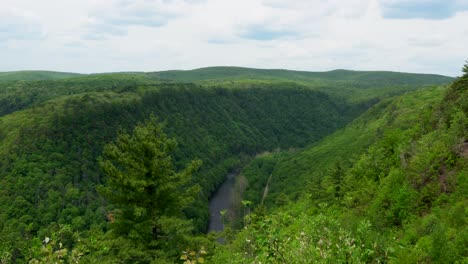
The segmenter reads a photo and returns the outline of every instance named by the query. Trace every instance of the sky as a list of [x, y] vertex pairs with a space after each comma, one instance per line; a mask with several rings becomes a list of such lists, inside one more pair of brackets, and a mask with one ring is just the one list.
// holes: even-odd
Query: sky
[[191, 69], [212, 66], [237, 66], [269, 69], [274, 68], [311, 71], [326, 71], [336, 69], [367, 70], [382, 70], [440, 74], [459, 77], [463, 65], [468, 57], [468, 0], [274, 0], [40, 0], [0, 0], [0, 71], [29, 70], [49, 70], [84, 73], [130, 71], [157, 71], [175, 69]]

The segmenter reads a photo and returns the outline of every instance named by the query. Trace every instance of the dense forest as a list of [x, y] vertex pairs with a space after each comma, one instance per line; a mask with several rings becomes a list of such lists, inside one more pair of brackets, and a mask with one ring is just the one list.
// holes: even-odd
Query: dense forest
[[[468, 79], [466, 66], [463, 76], [455, 80], [445, 76], [386, 72], [364, 72], [340, 70], [320, 73], [221, 67], [194, 70], [141, 73], [117, 73], [84, 75], [48, 72], [13, 72], [0, 74], [0, 263], [315, 263], [395, 262], [400, 263], [462, 263], [468, 259], [468, 236], [466, 207]], [[229, 171], [241, 170], [237, 178], [243, 203], [239, 204], [237, 217], [226, 219], [224, 233], [206, 234], [208, 219], [208, 200]], [[222, 237], [224, 244], [216, 242]]]
[[324, 139], [295, 153], [275, 153], [257, 158], [244, 168], [243, 173], [247, 180], [261, 186], [269, 185], [269, 196], [261, 201], [262, 193], [253, 188], [246, 190], [249, 197], [258, 204], [256, 211], [248, 216], [243, 229], [233, 237], [225, 233], [230, 240], [226, 246], [216, 248], [213, 258], [214, 263], [386, 263], [466, 263], [468, 256], [468, 221], [467, 207], [468, 145], [467, 141], [468, 123], [468, 65], [464, 66], [464, 75], [448, 87], [443, 86], [420, 90], [380, 102], [343, 129]]

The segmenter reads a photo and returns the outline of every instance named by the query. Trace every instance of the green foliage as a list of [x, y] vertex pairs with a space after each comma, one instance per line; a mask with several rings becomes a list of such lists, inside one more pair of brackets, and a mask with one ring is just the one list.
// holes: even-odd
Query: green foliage
[[204, 257], [207, 253], [203, 246], [200, 249], [196, 251], [188, 249], [188, 250], [181, 252], [184, 254], [179, 258], [185, 262], [182, 263], [187, 264], [192, 264], [201, 263], [205, 263], [205, 261]]
[[[420, 120], [425, 120], [430, 123], [433, 109], [432, 105], [439, 105], [444, 93], [444, 88], [437, 87], [406, 94], [391, 100], [385, 100], [377, 104], [364, 114], [356, 119], [344, 129], [338, 131], [328, 137], [297, 152], [274, 161], [274, 168], [267, 173], [272, 175], [269, 187], [269, 197], [276, 197], [283, 194], [287, 195], [290, 199], [296, 199], [306, 190], [317, 204], [321, 202], [334, 203], [343, 196], [343, 191], [348, 190], [357, 191], [353, 196], [351, 191], [345, 199], [348, 203], [355, 203], [354, 196], [362, 198], [362, 203], [366, 204], [365, 199], [372, 199], [372, 197], [366, 194], [366, 188], [356, 188], [362, 185], [368, 186], [369, 191], [375, 188], [376, 180], [383, 176], [387, 175], [393, 165], [400, 162], [400, 154], [406, 157], [410, 153], [401, 153], [404, 144], [408, 143], [410, 135], [422, 133], [431, 129], [432, 124], [428, 125]], [[343, 170], [353, 165], [352, 173], [345, 175], [343, 171], [337, 172], [337, 164]], [[257, 193], [250, 196], [262, 196], [257, 188]], [[268, 199], [269, 206], [273, 206], [272, 200]], [[263, 157], [259, 160], [265, 160], [269, 157]], [[265, 179], [265, 173], [256, 173], [262, 175]], [[368, 147], [377, 141], [376, 145]], [[340, 187], [339, 181], [344, 181]], [[249, 176], [252, 180], [256, 176]], [[258, 161], [253, 161], [253, 166]]]
[[437, 75], [411, 74], [407, 73], [387, 72], [376, 72], [337, 70], [325, 72], [313, 72], [295, 71], [275, 69], [254, 69], [235, 67], [210, 67], [186, 71], [168, 71], [148, 73], [150, 75], [165, 81], [169, 80], [179, 82], [213, 82], [236, 81], [254, 80], [269, 81], [292, 81], [303, 84], [321, 85], [328, 86], [340, 86], [343, 84], [350, 86], [370, 87], [384, 84], [388, 86], [403, 86], [407, 85], [440, 84], [450, 82], [453, 78]]
[[[376, 106], [344, 129], [305, 149], [275, 161], [272, 172], [273, 179], [281, 180], [286, 186], [276, 191], [292, 195], [287, 184], [299, 189], [301, 177], [311, 177], [305, 193], [296, 202], [274, 207], [270, 215], [256, 217], [255, 213], [249, 216], [250, 224], [225, 246], [220, 248], [213, 257], [214, 262], [248, 263], [253, 262], [284, 263], [464, 263], [468, 258], [467, 222], [468, 184], [466, 106], [468, 79], [460, 78], [448, 90], [438, 89], [423, 90], [397, 98], [388, 103]], [[261, 157], [246, 167], [255, 174], [250, 178], [263, 177], [264, 172], [257, 167], [269, 158]], [[330, 157], [338, 146], [343, 148], [340, 154], [355, 155], [350, 162]], [[367, 141], [358, 139], [359, 132], [368, 136]], [[327, 153], [326, 158], [319, 158], [318, 153]], [[323, 201], [334, 205], [325, 206]], [[350, 142], [346, 146], [339, 142]]]
[[466, 77], [467, 73], [468, 75], [468, 59], [462, 69], [462, 71]]
[[[243, 164], [247, 156], [262, 151], [281, 147], [300, 146], [319, 139], [349, 121], [357, 112], [349, 113], [344, 105], [336, 105], [332, 99], [323, 94], [296, 86], [260, 86], [244, 89], [205, 88], [186, 84], [149, 86], [129, 92], [85, 92], [91, 89], [112, 89], [112, 78], [105, 76], [92, 77], [81, 77], [57, 82], [57, 88], [51, 85], [50, 90], [68, 91], [59, 87], [74, 83], [69, 90], [78, 93], [53, 99], [41, 98], [38, 102], [1, 117], [0, 137], [2, 141], [0, 148], [0, 184], [5, 187], [0, 191], [1, 216], [0, 235], [11, 248], [26, 248], [32, 237], [49, 235], [54, 224], [69, 224], [74, 230], [83, 231], [95, 226], [104, 231], [108, 229], [106, 220], [108, 211], [103, 200], [96, 194], [95, 185], [103, 183], [106, 179], [99, 170], [96, 160], [102, 151], [103, 146], [114, 138], [118, 127], [129, 130], [153, 112], [167, 122], [167, 133], [179, 141], [179, 148], [175, 150], [173, 160], [176, 168], [181, 169], [193, 157], [203, 160], [203, 165], [193, 181], [201, 186], [202, 190], [194, 205], [184, 211], [185, 215], [193, 221], [197, 231], [205, 231], [208, 217], [207, 200], [210, 195], [223, 180], [227, 171]], [[23, 250], [18, 250], [19, 258], [26, 258]], [[125, 79], [116, 79], [117, 84], [125, 85]], [[129, 77], [128, 83], [136, 81]]]
[[75, 77], [80, 76], [80, 74], [74, 73], [57, 72], [47, 71], [14, 71], [12, 72], [0, 72], [0, 82], [12, 81], [16, 81], [20, 80], [25, 81], [50, 80], [63, 79]]
[[[350, 230], [341, 223], [345, 220], [337, 209], [323, 204], [319, 207], [320, 213], [310, 214], [306, 211], [300, 213], [284, 208], [273, 216], [261, 217], [252, 215], [253, 224], [239, 233], [236, 239], [224, 248], [219, 249], [212, 259], [214, 263], [324, 263], [355, 263], [377, 261], [383, 262], [388, 259], [390, 249], [381, 243], [372, 228], [371, 224], [365, 220], [360, 221]], [[297, 205], [297, 207], [305, 206], [304, 202]]]
[[243, 168], [241, 173], [246, 177], [248, 184], [246, 189], [243, 194], [243, 197], [248, 200], [253, 202], [254, 205], [259, 205], [265, 203], [269, 204], [276, 200], [276, 197], [271, 197], [269, 194], [269, 180], [271, 180], [271, 176], [277, 162], [291, 154], [284, 151], [283, 152], [271, 153], [264, 153], [258, 156], [251, 162]]
[[0, 83], [0, 116], [31, 107], [36, 108], [49, 100], [56, 100], [51, 102], [54, 105], [61, 101], [56, 99], [64, 99], [72, 95], [82, 94], [82, 103], [89, 101], [93, 102], [92, 94], [100, 93], [108, 98], [111, 94], [103, 92], [112, 92], [118, 94], [125, 94], [125, 96], [133, 97], [128, 93], [136, 92], [137, 86], [152, 85], [157, 82], [143, 77], [137, 74], [104, 74], [102, 75], [87, 75], [71, 78], [55, 80], [21, 81]]
[[[27, 243], [18, 241], [16, 232], [26, 233], [26, 237], [47, 234], [52, 223], [69, 224], [77, 230], [84, 230], [98, 224], [105, 231], [107, 214], [102, 200], [95, 191], [95, 185], [102, 183], [105, 179], [99, 170], [96, 160], [105, 144], [114, 138], [118, 127], [130, 129], [153, 112], [168, 123], [167, 131], [170, 136], [176, 138], [180, 146], [174, 153], [174, 165], [180, 169], [189, 161], [188, 156], [202, 159], [204, 165], [193, 181], [201, 185], [203, 191], [196, 201], [196, 205], [187, 209], [186, 215], [193, 219], [197, 230], [204, 231], [207, 221], [206, 200], [222, 181], [227, 171], [241, 164], [245, 156], [277, 147], [300, 146], [319, 139], [342, 125], [352, 118], [344, 106], [336, 106], [331, 98], [317, 92], [294, 86], [285, 88], [280, 86], [239, 89], [205, 88], [192, 85], [174, 85], [157, 87], [148, 86], [142, 93], [117, 93], [111, 92], [89, 93], [61, 97], [36, 106], [12, 113], [1, 118], [0, 136], [2, 137], [0, 181], [5, 188], [0, 193], [0, 199], [4, 205], [18, 203], [18, 207], [5, 206], [2, 215], [2, 237], [20, 244]], [[83, 90], [94, 82], [90, 80], [82, 85]]]
[[[197, 250], [204, 246], [214, 259], [218, 258], [212, 239], [191, 235], [192, 225], [185, 219], [191, 219], [197, 231], [204, 231], [208, 215], [206, 204], [209, 196], [223, 180], [227, 170], [242, 166], [251, 157], [264, 151], [294, 149], [290, 152], [281, 152], [252, 164], [245, 172], [251, 183], [246, 192], [253, 205], [245, 206], [249, 235], [260, 237], [256, 251], [264, 260], [279, 261], [289, 259], [299, 262], [321, 255], [311, 242], [308, 256], [301, 256], [292, 243], [290, 234], [297, 234], [286, 227], [300, 227], [294, 219], [283, 215], [279, 221], [274, 215], [264, 218], [265, 211], [256, 211], [257, 219], [248, 211], [264, 199], [267, 206], [289, 206], [290, 214], [304, 221], [311, 217], [311, 226], [321, 223], [339, 226], [337, 232], [352, 240], [375, 241], [372, 227], [381, 228], [375, 217], [360, 218], [369, 203], [374, 211], [390, 209], [382, 226], [406, 225], [414, 217], [406, 203], [415, 197], [418, 212], [427, 213], [433, 205], [452, 212], [451, 208], [444, 207], [454, 194], [463, 201], [466, 174], [459, 170], [461, 162], [458, 152], [446, 149], [466, 134], [466, 101], [462, 100], [466, 86], [458, 80], [446, 97], [447, 107], [437, 112], [429, 106], [420, 111], [421, 106], [434, 105], [441, 97], [442, 89], [428, 89], [394, 101], [384, 100], [347, 128], [318, 143], [324, 137], [342, 127], [383, 98], [403, 93], [428, 84], [445, 83], [452, 79], [440, 76], [374, 72], [335, 71], [324, 73], [311, 73], [271, 70], [213, 68], [188, 72], [186, 77], [175, 74], [173, 79], [161, 73], [130, 73], [89, 75], [55, 80], [0, 82], [0, 238], [0, 259], [5, 262], [26, 262], [33, 259], [44, 261], [48, 259], [70, 261], [73, 254], [84, 254], [79, 258], [81, 263], [115, 263], [117, 258], [125, 263], [177, 262], [187, 248]], [[123, 194], [109, 184], [103, 187], [114, 201], [110, 205], [96, 193], [96, 185], [113, 182], [99, 168], [97, 159], [106, 144], [117, 138], [105, 152], [114, 157], [145, 168], [144, 159], [133, 160], [126, 156], [119, 158], [115, 153], [126, 150], [139, 154], [145, 145], [135, 144], [137, 136], [115, 133], [119, 127], [126, 131], [134, 130], [143, 143], [152, 137], [139, 123], [153, 113], [167, 123], [166, 158], [161, 168], [175, 179], [186, 174], [186, 165], [193, 158], [203, 159], [203, 165], [190, 181], [182, 182], [183, 187], [201, 185], [201, 191], [192, 205], [183, 210], [175, 205], [189, 197], [183, 195], [185, 189], [172, 181], [166, 187], [174, 191], [167, 198], [172, 207], [155, 212], [152, 199], [145, 199], [142, 206], [133, 202], [139, 198], [147, 198], [152, 183], [136, 179], [137, 172], [112, 162], [113, 167], [103, 159], [103, 169], [121, 176], [129, 174], [136, 177], [118, 182], [133, 190], [144, 190], [137, 195]], [[438, 142], [437, 155], [426, 155], [429, 139], [418, 145], [417, 158], [406, 161], [413, 169], [416, 183], [418, 167], [432, 160], [440, 160], [448, 169], [447, 191], [437, 189], [435, 177], [424, 188], [425, 195], [414, 194], [409, 183], [392, 193], [392, 186], [400, 184], [401, 178], [392, 167], [401, 160], [401, 153], [409, 143], [394, 141], [402, 135], [412, 144], [441, 124], [448, 126], [450, 137]], [[341, 213], [324, 213], [326, 221], [314, 218], [320, 202], [341, 206], [342, 197], [351, 197], [347, 214], [360, 223], [372, 223], [365, 236], [356, 235], [358, 229], [344, 221], [333, 222]], [[352, 258], [334, 248], [321, 249], [331, 255], [337, 254], [349, 261], [387, 258], [382, 246], [376, 255], [362, 251]], [[456, 254], [463, 256], [461, 236], [433, 236], [438, 241], [456, 241]], [[334, 231], [323, 237], [335, 241], [342, 247], [351, 247], [354, 243], [342, 244]], [[44, 237], [52, 238], [53, 243], [41, 253]], [[376, 190], [385, 185], [389, 186], [376, 203]], [[265, 221], [279, 231], [263, 227], [256, 231], [259, 221]], [[293, 207], [289, 203], [303, 196], [308, 200]], [[454, 211], [458, 224], [465, 221], [459, 209]], [[447, 221], [443, 233], [454, 232], [453, 224]], [[425, 250], [423, 255], [435, 258], [440, 252]], [[159, 239], [153, 240], [154, 226], [159, 226]], [[174, 146], [169, 137], [177, 140], [179, 148], [168, 154]], [[383, 179], [394, 172], [395, 179], [384, 184]], [[54, 237], [65, 226], [67, 236]], [[234, 232], [227, 233], [226, 240], [233, 241]], [[355, 193], [348, 192], [352, 183], [356, 185]], [[366, 150], [368, 146], [382, 139], [381, 143]], [[199, 84], [176, 83], [181, 81], [195, 81]], [[262, 195], [268, 183], [268, 193], [265, 199]], [[408, 249], [416, 242], [408, 238]], [[306, 211], [305, 218], [299, 216], [298, 211]], [[123, 223], [130, 218], [131, 225], [118, 225]], [[293, 150], [311, 144], [305, 150]], [[172, 83], [162, 85], [163, 78]], [[432, 118], [432, 112], [443, 120]], [[118, 141], [126, 148], [119, 150]], [[366, 242], [364, 249], [373, 250]], [[416, 128], [413, 120], [421, 120]], [[320, 235], [310, 229], [311, 236]], [[389, 127], [396, 134], [386, 133]], [[284, 252], [289, 247], [295, 250]]]
[[210, 67], [186, 71], [168, 71], [148, 73], [148, 75], [162, 81], [183, 82], [194, 82], [209, 86], [235, 87], [248, 88], [256, 84], [284, 84], [293, 82], [327, 94], [336, 97], [340, 97], [350, 103], [364, 103], [377, 98], [383, 98], [403, 93], [416, 88], [429, 85], [446, 84], [454, 80], [453, 78], [437, 75], [390, 72], [376, 72], [337, 70], [326, 72], [311, 72], [295, 71], [275, 69], [254, 69], [235, 67]]
[[[172, 157], [176, 144], [174, 140], [167, 137], [163, 130], [163, 126], [157, 122], [156, 117], [151, 117], [147, 123], [136, 126], [131, 135], [120, 132], [114, 143], [109, 143], [104, 147], [103, 156], [99, 163], [103, 171], [107, 177], [107, 181], [101, 191], [115, 208], [112, 214], [112, 228], [117, 235], [127, 237], [139, 244], [145, 245], [150, 248], [158, 248], [161, 238], [173, 239], [178, 236], [170, 231], [183, 232], [190, 228], [190, 224], [182, 222], [183, 210], [192, 203], [199, 190], [199, 186], [193, 185], [192, 174], [201, 166], [201, 161], [195, 159], [182, 172], [175, 172]], [[172, 227], [177, 224], [177, 228]]]
[[34, 255], [29, 262], [30, 264], [43, 263], [81, 263], [82, 257], [87, 253], [83, 246], [79, 244], [80, 238], [78, 234], [73, 232], [69, 226], [58, 226], [58, 229], [49, 236], [44, 237], [42, 241], [36, 239], [31, 251]]

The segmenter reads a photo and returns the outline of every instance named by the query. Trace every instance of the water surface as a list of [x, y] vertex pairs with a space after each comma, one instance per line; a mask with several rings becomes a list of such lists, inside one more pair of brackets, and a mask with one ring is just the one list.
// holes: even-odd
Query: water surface
[[227, 210], [225, 217], [226, 219], [230, 209], [231, 211], [233, 207], [233, 192], [235, 184], [235, 179], [236, 173], [229, 173], [226, 178], [226, 179], [217, 190], [213, 195], [209, 203], [210, 219], [209, 223], [208, 232], [217, 231], [223, 231], [223, 225], [221, 216], [220, 212], [223, 210]]

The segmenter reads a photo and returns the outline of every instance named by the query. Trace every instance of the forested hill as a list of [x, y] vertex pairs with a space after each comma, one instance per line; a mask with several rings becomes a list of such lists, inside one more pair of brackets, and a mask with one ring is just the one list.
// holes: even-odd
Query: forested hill
[[80, 74], [74, 73], [61, 72], [45, 71], [14, 71], [10, 72], [0, 72], [0, 82], [11, 81], [20, 81], [18, 80], [26, 81], [49, 80], [63, 79], [80, 76]]
[[[244, 219], [242, 230], [224, 246], [217, 247], [211, 259], [215, 263], [388, 263], [466, 263], [468, 258], [468, 71], [468, 63], [463, 70], [465, 74], [448, 87], [435, 87], [410, 93], [380, 102], [343, 129], [314, 144], [296, 152], [280, 152], [258, 157], [243, 169], [244, 182], [249, 182], [244, 198], [253, 202], [243, 208], [255, 211]], [[268, 185], [268, 195], [263, 191]]]
[[444, 84], [454, 79], [446, 76], [430, 74], [418, 74], [380, 71], [363, 71], [337, 70], [322, 72], [295, 71], [279, 69], [256, 69], [236, 67], [208, 67], [193, 70], [181, 71], [165, 71], [149, 73], [147, 74], [165, 80], [180, 82], [221, 81], [247, 80], [251, 79], [268, 81], [275, 80], [292, 81], [313, 84], [346, 84], [347, 86], [354, 85], [378, 85], [382, 86], [403, 85]]
[[327, 72], [307, 72], [283, 70], [268, 70], [231, 67], [211, 67], [188, 71], [140, 72], [94, 74], [85, 75], [70, 73], [35, 71], [0, 72], [0, 116], [50, 99], [62, 96], [82, 93], [110, 91], [119, 93], [126, 92], [136, 92], [137, 88], [141, 90], [145, 86], [169, 82], [174, 83], [187, 82], [194, 82], [202, 86], [229, 88], [248, 88], [253, 86], [283, 83], [292, 83], [319, 91], [349, 103], [359, 103], [402, 93], [421, 87], [450, 83], [454, 78], [438, 75], [389, 72], [373, 72], [338, 70]]
[[[192, 221], [196, 232], [204, 231], [207, 223], [207, 199], [223, 180], [228, 171], [242, 166], [257, 153], [277, 149], [300, 148], [315, 142], [343, 127], [376, 103], [386, 98], [423, 87], [450, 82], [450, 77], [393, 73], [367, 73], [340, 71], [321, 73], [278, 72], [278, 78], [275, 70], [263, 77], [257, 73], [262, 70], [241, 69], [243, 73], [251, 76], [238, 75], [231, 80], [213, 83], [213, 79], [220, 78], [216, 71], [230, 72], [231, 68], [211, 68], [215, 70], [196, 79], [169, 79], [150, 73], [94, 74], [53, 80], [17, 81], [0, 82], [0, 236], [0, 257], [20, 263], [38, 257], [43, 238], [59, 235], [64, 247], [70, 249], [77, 245], [76, 232], [89, 239], [94, 233], [107, 234], [113, 206], [97, 193], [96, 185], [105, 185], [107, 181], [98, 165], [97, 159], [102, 154], [103, 146], [115, 139], [119, 130], [127, 132], [153, 114], [166, 124], [165, 131], [179, 143], [172, 158], [177, 168], [182, 168], [190, 160], [198, 158], [204, 161], [200, 171], [194, 175], [194, 182], [202, 187], [195, 204], [183, 212]], [[163, 248], [175, 250], [180, 249], [170, 243]], [[306, 81], [296, 78], [290, 74], [309, 77]]]
[[167, 71], [147, 73], [148, 76], [164, 82], [193, 82], [209, 86], [238, 87], [248, 87], [254, 83], [263, 83], [294, 82], [328, 94], [337, 97], [344, 97], [349, 102], [357, 102], [377, 97], [386, 97], [390, 95], [395, 95], [410, 90], [415, 87], [429, 86], [448, 83], [454, 80], [452, 77], [430, 74], [421, 74], [378, 71], [362, 71], [336, 70], [325, 72], [316, 72], [296, 71], [277, 69], [255, 69], [236, 67], [209, 67], [185, 71]]

